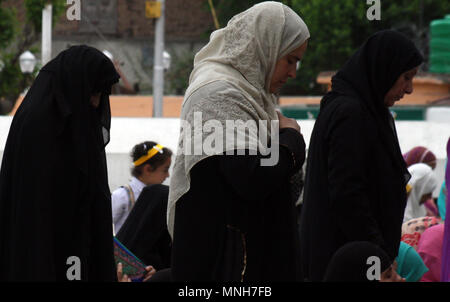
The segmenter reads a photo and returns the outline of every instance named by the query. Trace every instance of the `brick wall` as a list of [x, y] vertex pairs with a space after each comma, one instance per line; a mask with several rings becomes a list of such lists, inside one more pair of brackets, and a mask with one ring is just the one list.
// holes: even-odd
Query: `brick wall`
[[167, 14], [166, 23], [166, 33], [168, 37], [176, 37], [188, 39], [197, 39], [203, 37], [207, 31], [210, 31], [214, 29], [213, 20], [208, 5], [207, 0], [166, 0], [166, 16]]
[[[165, 29], [167, 41], [193, 41], [204, 40], [205, 33], [213, 28], [213, 21], [206, 0], [166, 0], [166, 18]], [[116, 38], [149, 38], [154, 36], [154, 20], [145, 17], [145, 0], [117, 0], [116, 6], [117, 11]], [[80, 35], [79, 30], [79, 21], [68, 21], [64, 15], [55, 27], [54, 36]], [[86, 1], [96, 1], [94, 0], [83, 0]]]
[[[52, 43], [52, 58], [71, 45], [85, 44], [101, 50], [109, 50], [120, 64], [120, 68], [124, 76], [131, 85], [139, 84], [140, 94], [152, 93], [153, 79], [154, 20], [145, 18], [145, 0], [81, 0], [81, 21], [69, 21], [65, 12], [61, 15], [53, 28]], [[189, 55], [197, 52], [208, 40], [208, 34], [214, 27], [207, 0], [166, 0], [165, 48], [172, 56], [172, 66], [176, 67], [179, 64], [187, 64], [183, 61]], [[24, 0], [5, 0], [1, 5], [15, 8], [21, 24], [24, 24], [25, 16]], [[104, 30], [103, 35], [97, 34], [87, 22], [87, 18], [99, 28]], [[172, 88], [168, 83], [166, 93], [171, 94], [178, 93], [178, 88]], [[34, 45], [37, 49], [36, 56], [40, 58], [40, 38]], [[182, 75], [183, 80], [187, 82], [187, 75]], [[104, 3], [104, 7], [97, 7], [100, 3]]]
[[[206, 33], [214, 28], [211, 14], [208, 8], [207, 0], [166, 0], [166, 21], [165, 25], [166, 37], [166, 41], [194, 41], [205, 40]], [[107, 36], [113, 36], [117, 38], [138, 39], [149, 38], [153, 37], [154, 31], [154, 20], [145, 18], [145, 0], [116, 0], [115, 7], [117, 20], [110, 20], [116, 23], [115, 29], [115, 33], [105, 34]], [[94, 31], [86, 32], [86, 26], [82, 27], [83, 17], [83, 9], [82, 7], [81, 21], [68, 21], [65, 13], [60, 17], [53, 30], [53, 35], [55, 39], [59, 39], [70, 36], [86, 36], [95, 35]], [[15, 7], [21, 22], [25, 20], [25, 12], [23, 0], [5, 0], [2, 5], [8, 7]], [[80, 0], [83, 8], [83, 2], [99, 3], [96, 5], [101, 5], [101, 1], [95, 0]], [[96, 20], [92, 20], [94, 24]]]

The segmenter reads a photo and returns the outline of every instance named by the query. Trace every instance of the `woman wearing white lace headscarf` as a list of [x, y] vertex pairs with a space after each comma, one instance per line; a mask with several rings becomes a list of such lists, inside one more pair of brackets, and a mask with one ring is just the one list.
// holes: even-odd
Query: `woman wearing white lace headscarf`
[[[290, 194], [290, 177], [302, 167], [305, 156], [305, 144], [296, 121], [285, 117], [275, 111], [276, 94], [289, 77], [295, 77], [297, 61], [301, 60], [306, 50], [309, 32], [304, 22], [292, 9], [278, 2], [263, 2], [233, 17], [225, 28], [213, 32], [207, 45], [196, 55], [188, 89], [185, 95], [181, 114], [182, 128], [170, 186], [168, 210], [168, 229], [173, 239], [172, 270], [173, 278], [178, 281], [285, 280], [296, 280], [300, 277], [298, 237], [294, 203]], [[248, 130], [237, 129], [237, 143], [234, 142], [233, 122], [245, 124]], [[270, 121], [279, 121], [279, 128], [272, 128]], [[270, 140], [270, 153], [263, 146]]]
[[432, 193], [437, 186], [437, 181], [433, 173], [432, 168], [427, 165], [422, 163], [418, 163], [413, 165], [408, 168], [409, 173], [411, 174], [411, 178], [408, 183], [408, 185], [411, 189], [408, 195], [407, 203], [404, 216], [403, 223], [412, 219], [426, 216], [427, 212], [425, 207], [424, 202], [432, 197]]

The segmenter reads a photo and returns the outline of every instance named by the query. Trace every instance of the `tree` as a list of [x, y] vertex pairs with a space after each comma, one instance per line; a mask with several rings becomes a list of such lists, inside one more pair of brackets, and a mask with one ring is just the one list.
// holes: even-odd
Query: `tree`
[[[364, 0], [285, 0], [281, 1], [297, 12], [303, 19], [308, 26], [311, 36], [308, 48], [302, 61], [302, 65], [295, 80], [290, 80], [282, 90], [282, 94], [323, 94], [323, 89], [315, 82], [319, 72], [339, 69], [359, 46], [374, 32], [385, 29], [397, 29], [410, 37], [424, 54], [427, 61], [428, 52], [429, 30], [429, 25], [432, 20], [439, 19], [450, 12], [450, 2], [438, 0], [400, 0], [392, 1], [380, 0], [381, 8], [381, 20], [369, 21], [366, 16], [368, 9], [373, 5]], [[248, 0], [215, 0], [214, 4], [216, 8], [221, 27], [225, 26], [232, 16], [262, 1]], [[422, 70], [427, 70], [427, 62], [422, 67]]]
[[218, 13], [218, 17], [219, 21], [221, 27], [225, 27], [228, 21], [235, 15], [246, 10], [256, 4], [262, 2], [261, 0], [230, 0], [232, 1], [226, 0], [215, 0], [213, 2], [216, 9]]
[[[301, 93], [320, 93], [321, 89], [316, 82], [317, 75], [322, 71], [339, 69], [359, 46], [374, 32], [385, 29], [395, 29], [404, 33], [412, 39], [424, 54], [427, 61], [429, 33], [429, 25], [432, 20], [441, 18], [450, 11], [450, 2], [437, 0], [417, 0], [381, 1], [381, 21], [369, 21], [366, 16], [366, 12], [371, 5], [364, 0], [292, 0], [284, 2], [296, 11], [303, 19], [308, 26], [311, 36], [309, 45], [296, 80], [290, 81], [289, 86], [301, 87]], [[427, 64], [423, 64], [422, 70], [427, 70]]]
[[[24, 74], [20, 71], [19, 60], [20, 55], [26, 50], [30, 50], [34, 53], [38, 53], [39, 49], [34, 45], [39, 41], [41, 29], [42, 10], [49, 1], [53, 6], [53, 25], [57, 19], [65, 10], [66, 0], [54, 0], [50, 1], [42, 0], [24, 0], [25, 13], [25, 20], [21, 20], [22, 24], [18, 20], [16, 10], [11, 8], [5, 8], [2, 4], [3, 0], [0, 0], [0, 59], [4, 62], [4, 67], [0, 74], [0, 114], [8, 113], [12, 108], [12, 106], [22, 91], [31, 84], [34, 75], [30, 77]], [[35, 73], [38, 71], [36, 67]]]
[[0, 49], [2, 49], [6, 47], [7, 46], [14, 36], [14, 16], [12, 11], [4, 8], [2, 8], [1, 4], [4, 0], [0, 0]]

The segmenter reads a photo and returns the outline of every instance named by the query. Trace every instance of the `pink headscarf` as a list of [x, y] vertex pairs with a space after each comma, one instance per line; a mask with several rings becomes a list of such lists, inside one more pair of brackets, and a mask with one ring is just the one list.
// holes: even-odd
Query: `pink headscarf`
[[441, 271], [442, 249], [443, 244], [444, 228], [444, 224], [438, 224], [427, 229], [422, 235], [419, 241], [417, 250], [422, 259], [429, 270], [429, 271], [424, 274], [421, 280], [423, 282], [440, 282]]
[[412, 149], [408, 152], [402, 155], [406, 163], [407, 167], [411, 166], [411, 165], [419, 163], [423, 163], [428, 165], [434, 169], [436, 165], [436, 158], [435, 154], [425, 147], [419, 146]]

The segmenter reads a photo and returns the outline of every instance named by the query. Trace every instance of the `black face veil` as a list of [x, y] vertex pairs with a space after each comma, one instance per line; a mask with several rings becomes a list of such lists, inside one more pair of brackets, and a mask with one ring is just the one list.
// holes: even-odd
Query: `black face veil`
[[[113, 252], [110, 193], [107, 180], [106, 159], [104, 147], [109, 140], [110, 119], [109, 94], [111, 86], [118, 81], [119, 77], [111, 61], [98, 50], [87, 46], [74, 46], [62, 52], [53, 60], [43, 67], [16, 113], [12, 122], [4, 152], [0, 174], [0, 267], [0, 280], [46, 281], [67, 280], [68, 258], [74, 256], [79, 258], [81, 280], [104, 280], [111, 281], [116, 279]], [[91, 95], [101, 92], [101, 102], [97, 109], [90, 104]]]

